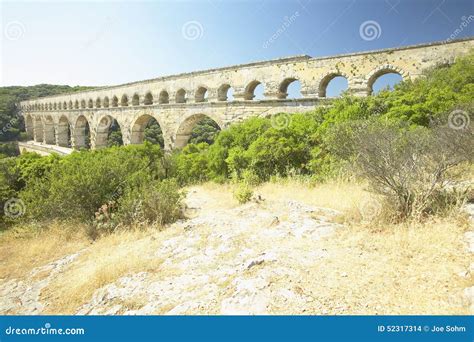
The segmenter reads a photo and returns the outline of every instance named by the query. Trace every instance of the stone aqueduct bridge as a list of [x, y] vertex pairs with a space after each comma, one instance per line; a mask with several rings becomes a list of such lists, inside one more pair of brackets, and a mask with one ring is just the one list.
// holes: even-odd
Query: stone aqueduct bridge
[[[398, 73], [405, 79], [416, 79], [426, 69], [440, 64], [451, 63], [459, 56], [466, 54], [474, 48], [474, 38], [442, 42], [319, 58], [300, 56], [175, 75], [115, 86], [105, 87], [87, 91], [59, 95], [21, 102], [20, 109], [25, 119], [27, 136], [38, 144], [79, 147], [85, 147], [87, 124], [90, 129], [91, 149], [106, 146], [109, 124], [114, 118], [121, 127], [124, 144], [137, 144], [143, 141], [145, 127], [152, 117], [159, 123], [163, 132], [166, 149], [183, 147], [187, 142], [195, 124], [205, 116], [212, 118], [221, 128], [251, 116], [267, 116], [281, 112], [288, 113], [306, 111], [326, 102], [326, 87], [334, 77], [343, 76], [348, 80], [348, 92], [358, 96], [366, 96], [372, 93], [372, 86], [377, 78], [387, 73]], [[302, 98], [287, 99], [287, 86], [296, 79], [300, 82]], [[264, 100], [254, 100], [254, 90], [259, 83], [264, 86]], [[231, 86], [234, 90], [234, 99], [229, 102], [227, 94]]]

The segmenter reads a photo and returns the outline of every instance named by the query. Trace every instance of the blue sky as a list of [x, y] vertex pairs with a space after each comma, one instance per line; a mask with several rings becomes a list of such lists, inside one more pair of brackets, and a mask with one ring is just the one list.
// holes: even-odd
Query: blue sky
[[[470, 0], [296, 0], [217, 1], [205, 0], [201, 1], [101, 1], [78, 2], [18, 1], [1, 3], [2, 34], [1, 51], [1, 85], [30, 85], [42, 83], [80, 85], [111, 85], [171, 74], [294, 55], [305, 54], [316, 57], [414, 44], [447, 39], [469, 15], [474, 15], [474, 1]], [[360, 34], [361, 23], [374, 20], [380, 27], [378, 38], [366, 41]], [[456, 38], [474, 36], [474, 22], [470, 22]], [[284, 23], [292, 21], [276, 39], [270, 39]], [[378, 87], [390, 84], [390, 75], [386, 81]]]

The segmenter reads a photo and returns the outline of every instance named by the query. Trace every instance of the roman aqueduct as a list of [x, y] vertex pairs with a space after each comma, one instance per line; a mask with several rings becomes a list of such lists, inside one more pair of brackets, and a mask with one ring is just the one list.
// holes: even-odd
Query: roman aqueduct
[[[162, 130], [166, 149], [181, 148], [187, 143], [194, 125], [204, 117], [210, 117], [222, 128], [251, 116], [267, 116], [282, 112], [289, 113], [307, 111], [315, 106], [328, 103], [332, 100], [326, 97], [326, 89], [330, 81], [336, 77], [341, 76], [347, 79], [349, 93], [358, 96], [366, 96], [372, 94], [372, 87], [377, 78], [388, 73], [398, 73], [405, 79], [414, 79], [421, 76], [424, 70], [440, 64], [452, 63], [457, 57], [466, 54], [474, 48], [474, 38], [450, 41], [319, 58], [299, 56], [168, 76], [121, 85], [98, 88], [91, 90], [46, 97], [21, 102], [19, 106], [25, 122], [28, 139], [35, 145], [71, 147], [75, 149], [84, 148], [89, 139], [91, 148], [100, 148], [106, 146], [110, 125], [115, 121], [120, 126], [124, 144], [138, 144], [143, 142], [145, 127], [152, 118], [156, 119]], [[300, 81], [301, 98], [289, 99], [287, 92], [288, 86], [295, 81]], [[264, 98], [256, 101], [254, 91], [260, 83], [264, 88]], [[233, 99], [229, 101], [228, 92], [233, 88]]]

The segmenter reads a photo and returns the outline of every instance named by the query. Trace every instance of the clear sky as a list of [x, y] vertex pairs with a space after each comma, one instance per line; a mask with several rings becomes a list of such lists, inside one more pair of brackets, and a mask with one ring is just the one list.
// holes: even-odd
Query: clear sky
[[[178, 73], [301, 54], [322, 56], [445, 40], [474, 13], [474, 0], [273, 0], [237, 1], [196, 0], [192, 1], [85, 1], [81, 2], [59, 1], [1, 1], [1, 85], [30, 85], [42, 83], [77, 85], [112, 85]], [[474, 20], [468, 23], [455, 38], [474, 36]], [[365, 22], [366, 30], [360, 30]]]

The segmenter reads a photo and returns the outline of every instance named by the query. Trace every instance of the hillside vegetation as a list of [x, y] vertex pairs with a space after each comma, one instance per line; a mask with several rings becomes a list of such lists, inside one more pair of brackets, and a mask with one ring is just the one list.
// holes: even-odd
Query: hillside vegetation
[[[88, 225], [95, 234], [134, 224], [166, 224], [178, 218], [178, 208], [182, 197], [181, 186], [205, 181], [230, 182], [238, 184], [236, 195], [242, 203], [251, 198], [253, 186], [276, 177], [303, 177], [314, 183], [336, 177], [353, 175], [367, 179], [373, 191], [381, 195], [392, 220], [402, 220], [415, 215], [419, 217], [446, 212], [447, 208], [459, 206], [469, 194], [445, 191], [444, 184], [446, 173], [470, 164], [474, 154], [472, 115], [474, 87], [474, 55], [460, 59], [452, 66], [442, 66], [427, 73], [426, 77], [400, 83], [393, 91], [387, 91], [365, 98], [343, 97], [337, 100], [329, 107], [320, 107], [309, 113], [289, 115], [284, 113], [268, 118], [252, 118], [234, 125], [216, 135], [211, 124], [206, 122], [193, 132], [193, 141], [180, 151], [165, 156], [158, 144], [145, 143], [139, 146], [113, 147], [98, 151], [83, 151], [64, 157], [54, 155], [46, 157], [29, 154], [0, 160], [0, 203], [3, 207], [10, 198], [17, 198], [28, 210], [19, 220], [77, 220]], [[19, 222], [17, 218], [2, 217], [3, 225]], [[40, 93], [45, 90], [40, 86], [34, 94]]]

